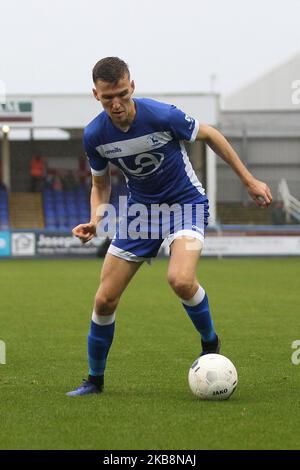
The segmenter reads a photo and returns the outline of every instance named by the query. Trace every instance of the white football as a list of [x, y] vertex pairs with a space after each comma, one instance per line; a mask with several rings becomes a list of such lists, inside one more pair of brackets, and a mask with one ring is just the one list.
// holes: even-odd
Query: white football
[[195, 360], [189, 371], [188, 380], [190, 388], [194, 395], [203, 400], [226, 400], [233, 394], [238, 382], [238, 377], [236, 369], [233, 363], [225, 356], [218, 354], [207, 354]]

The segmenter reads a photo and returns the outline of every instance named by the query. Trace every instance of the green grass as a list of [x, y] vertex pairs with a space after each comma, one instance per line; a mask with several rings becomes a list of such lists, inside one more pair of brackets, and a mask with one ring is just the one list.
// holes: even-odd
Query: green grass
[[202, 259], [199, 264], [199, 278], [208, 292], [215, 324], [222, 339], [222, 352], [235, 363], [239, 376], [239, 386], [228, 402], [200, 402], [192, 395], [187, 384], [187, 370], [200, 351], [199, 339], [190, 321], [166, 281], [167, 260], [157, 260], [152, 267], [143, 266], [122, 298], [118, 311], [115, 340], [109, 356], [105, 391], [102, 395], [77, 398], [66, 397], [65, 392], [78, 385], [86, 374], [86, 338], [90, 321], [93, 298], [98, 283], [100, 264], [98, 260], [0, 260], [0, 339], [5, 341], [7, 349], [7, 365], [0, 365], [0, 449], [235, 449], [300, 449], [300, 367], [291, 363], [291, 343], [300, 337], [299, 321], [300, 299], [300, 259], [230, 259], [220, 260]]

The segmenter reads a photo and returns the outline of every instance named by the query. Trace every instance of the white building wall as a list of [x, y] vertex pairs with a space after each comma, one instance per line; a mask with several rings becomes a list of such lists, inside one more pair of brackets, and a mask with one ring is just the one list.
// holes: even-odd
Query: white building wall
[[289, 110], [300, 110], [300, 53], [287, 62], [276, 67], [261, 77], [240, 89], [236, 92], [224, 98], [224, 110]]
[[[54, 127], [68, 129], [84, 128], [94, 117], [102, 111], [102, 106], [92, 95], [88, 94], [80, 95], [11, 95], [7, 97], [7, 101], [31, 101], [33, 104], [33, 121], [31, 125], [35, 127]], [[216, 124], [218, 119], [219, 103], [219, 96], [215, 94], [165, 94], [155, 95], [147, 94], [147, 97], [156, 99], [156, 100], [174, 104], [190, 115], [202, 122], [212, 124]], [[27, 124], [12, 124], [11, 127], [28, 127]], [[135, 94], [135, 96], [143, 96]]]

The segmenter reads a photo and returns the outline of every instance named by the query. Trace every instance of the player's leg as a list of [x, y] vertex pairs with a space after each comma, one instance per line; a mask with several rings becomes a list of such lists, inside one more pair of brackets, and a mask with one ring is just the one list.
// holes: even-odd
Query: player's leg
[[95, 297], [94, 307], [92, 316], [91, 327], [88, 339], [89, 373], [89, 380], [93, 381], [101, 386], [101, 382], [104, 372], [108, 353], [113, 340], [115, 321], [115, 312], [121, 296], [130, 281], [143, 262], [135, 262], [122, 259], [107, 252], [101, 273], [100, 284]]
[[179, 296], [188, 315], [201, 336], [202, 348], [202, 354], [213, 352], [219, 352], [220, 346], [220, 342], [214, 328], [207, 295], [202, 286], [200, 286], [196, 276], [196, 269], [203, 245], [203, 241], [199, 239], [182, 236], [174, 239], [170, 247], [170, 259], [168, 271], [168, 280], [175, 293]]
[[97, 393], [103, 390], [104, 378], [104, 373], [106, 365], [107, 356], [113, 340], [115, 325], [115, 311], [121, 296], [130, 281], [141, 265], [142, 261], [129, 261], [108, 253], [107, 252], [102, 269], [100, 279], [100, 284], [96, 294], [90, 329], [88, 337], [88, 349], [89, 377], [79, 388], [67, 394], [69, 396], [84, 395], [90, 393]]
[[114, 312], [117, 305], [122, 294], [134, 275], [140, 267], [143, 261], [131, 261], [115, 256], [108, 252], [105, 257], [100, 276], [100, 284], [95, 296], [94, 310], [97, 316], [106, 316], [110, 315]]

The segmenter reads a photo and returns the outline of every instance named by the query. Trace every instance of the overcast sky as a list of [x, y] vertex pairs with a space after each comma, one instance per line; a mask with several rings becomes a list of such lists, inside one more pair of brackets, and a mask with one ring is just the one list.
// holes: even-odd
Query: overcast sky
[[5, 81], [7, 93], [55, 92], [91, 92], [91, 70], [96, 60], [109, 55], [118, 55], [130, 64], [132, 76], [135, 80], [138, 93], [155, 92], [191, 92], [208, 91], [210, 87], [210, 77], [216, 73], [216, 90], [224, 94], [230, 93], [277, 65], [300, 52], [300, 0], [118, 0], [0, 0], [0, 80]]

